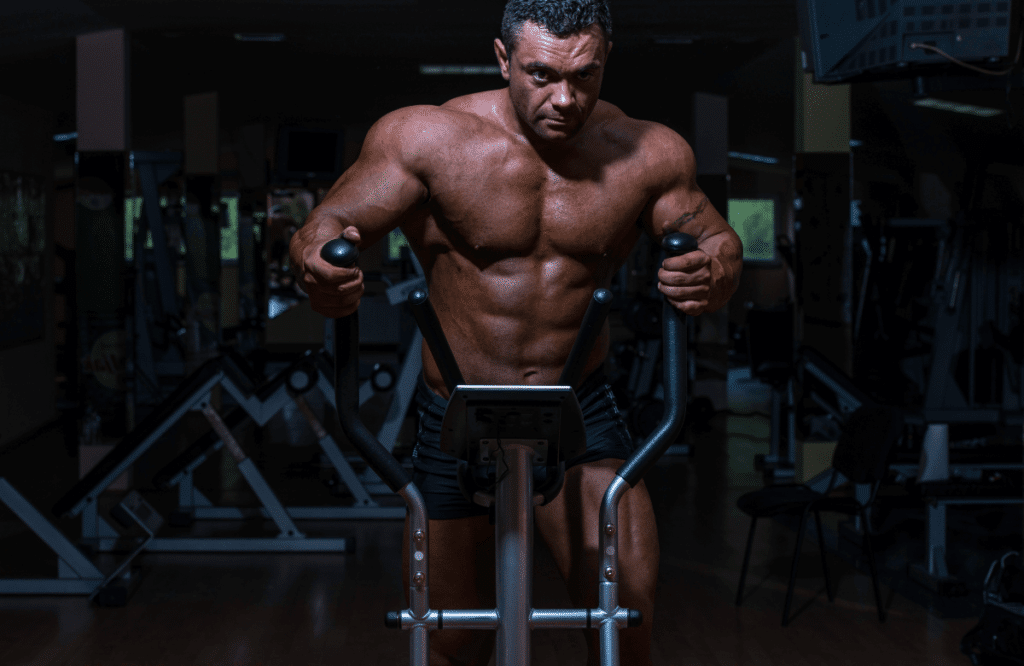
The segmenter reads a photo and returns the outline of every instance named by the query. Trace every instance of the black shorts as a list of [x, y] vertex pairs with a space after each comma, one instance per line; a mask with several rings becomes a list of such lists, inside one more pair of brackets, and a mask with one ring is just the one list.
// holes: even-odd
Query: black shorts
[[[440, 450], [440, 432], [447, 401], [428, 388], [421, 373], [415, 398], [419, 409], [419, 429], [413, 453], [414, 481], [424, 497], [430, 520], [455, 519], [489, 514], [489, 509], [466, 500], [459, 487], [457, 473], [457, 460]], [[610, 458], [625, 459], [633, 452], [633, 439], [618, 407], [603, 370], [599, 369], [585, 380], [576, 392], [584, 420], [587, 449], [583, 454], [566, 461], [566, 468], [581, 464]]]

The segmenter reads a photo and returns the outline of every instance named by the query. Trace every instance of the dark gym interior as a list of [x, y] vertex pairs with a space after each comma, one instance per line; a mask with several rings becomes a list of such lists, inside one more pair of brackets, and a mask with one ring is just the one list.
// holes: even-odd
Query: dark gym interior
[[[408, 633], [385, 626], [385, 614], [408, 607], [402, 577], [404, 502], [364, 462], [342, 429], [335, 406], [333, 322], [314, 311], [289, 266], [288, 241], [358, 155], [369, 127], [391, 110], [504, 87], [493, 53], [505, 2], [472, 0], [39, 0], [0, 3], [0, 646], [0, 664], [14, 666], [277, 666], [408, 663]], [[1024, 575], [1021, 571], [1024, 446], [1024, 88], [1022, 0], [612, 0], [614, 37], [600, 96], [632, 117], [663, 123], [695, 149], [697, 183], [745, 243], [742, 277], [727, 307], [688, 321], [685, 426], [644, 480], [654, 506], [661, 553], [653, 626], [654, 665], [1024, 664]], [[358, 411], [371, 432], [408, 469], [417, 434], [416, 386], [422, 337], [405, 300], [425, 279], [400, 230], [359, 254], [367, 288], [359, 310]], [[643, 236], [611, 284], [609, 383], [633, 436], [648, 437], [666, 412], [658, 245]], [[532, 636], [534, 664], [587, 664], [583, 631], [537, 630]], [[538, 608], [566, 607], [570, 601], [551, 554], [536, 538], [534, 602]]]

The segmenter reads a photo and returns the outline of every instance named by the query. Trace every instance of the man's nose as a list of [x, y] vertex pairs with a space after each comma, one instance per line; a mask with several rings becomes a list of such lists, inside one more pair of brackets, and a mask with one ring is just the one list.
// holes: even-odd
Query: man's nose
[[570, 106], [573, 101], [573, 90], [567, 81], [563, 80], [556, 85], [551, 98], [551, 102], [554, 107], [562, 108]]

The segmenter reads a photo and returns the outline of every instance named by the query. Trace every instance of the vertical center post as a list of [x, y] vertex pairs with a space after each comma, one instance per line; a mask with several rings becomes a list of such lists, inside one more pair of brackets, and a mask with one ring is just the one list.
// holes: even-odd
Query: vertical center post
[[496, 597], [499, 621], [496, 638], [496, 666], [520, 666], [531, 662], [530, 626], [529, 621], [532, 607], [533, 541], [533, 469], [534, 451], [531, 446], [507, 440], [503, 442], [499, 441], [495, 457], [498, 482], [495, 497], [497, 510], [496, 521]]

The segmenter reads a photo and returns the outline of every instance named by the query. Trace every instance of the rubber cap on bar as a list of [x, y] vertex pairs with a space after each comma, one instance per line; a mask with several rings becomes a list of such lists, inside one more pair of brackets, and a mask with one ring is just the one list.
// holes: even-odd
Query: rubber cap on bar
[[385, 622], [385, 626], [388, 628], [397, 629], [401, 628], [400, 615], [398, 612], [391, 611], [386, 613]]
[[677, 256], [697, 250], [698, 246], [697, 239], [688, 234], [677, 232], [665, 236], [662, 241], [662, 247], [669, 256]]
[[627, 627], [637, 627], [642, 625], [643, 621], [642, 612], [639, 610], [633, 609], [629, 609], [628, 614]]
[[336, 267], [349, 267], [353, 265], [357, 262], [359, 256], [359, 252], [355, 245], [343, 238], [338, 238], [328, 242], [321, 248], [321, 258]]

